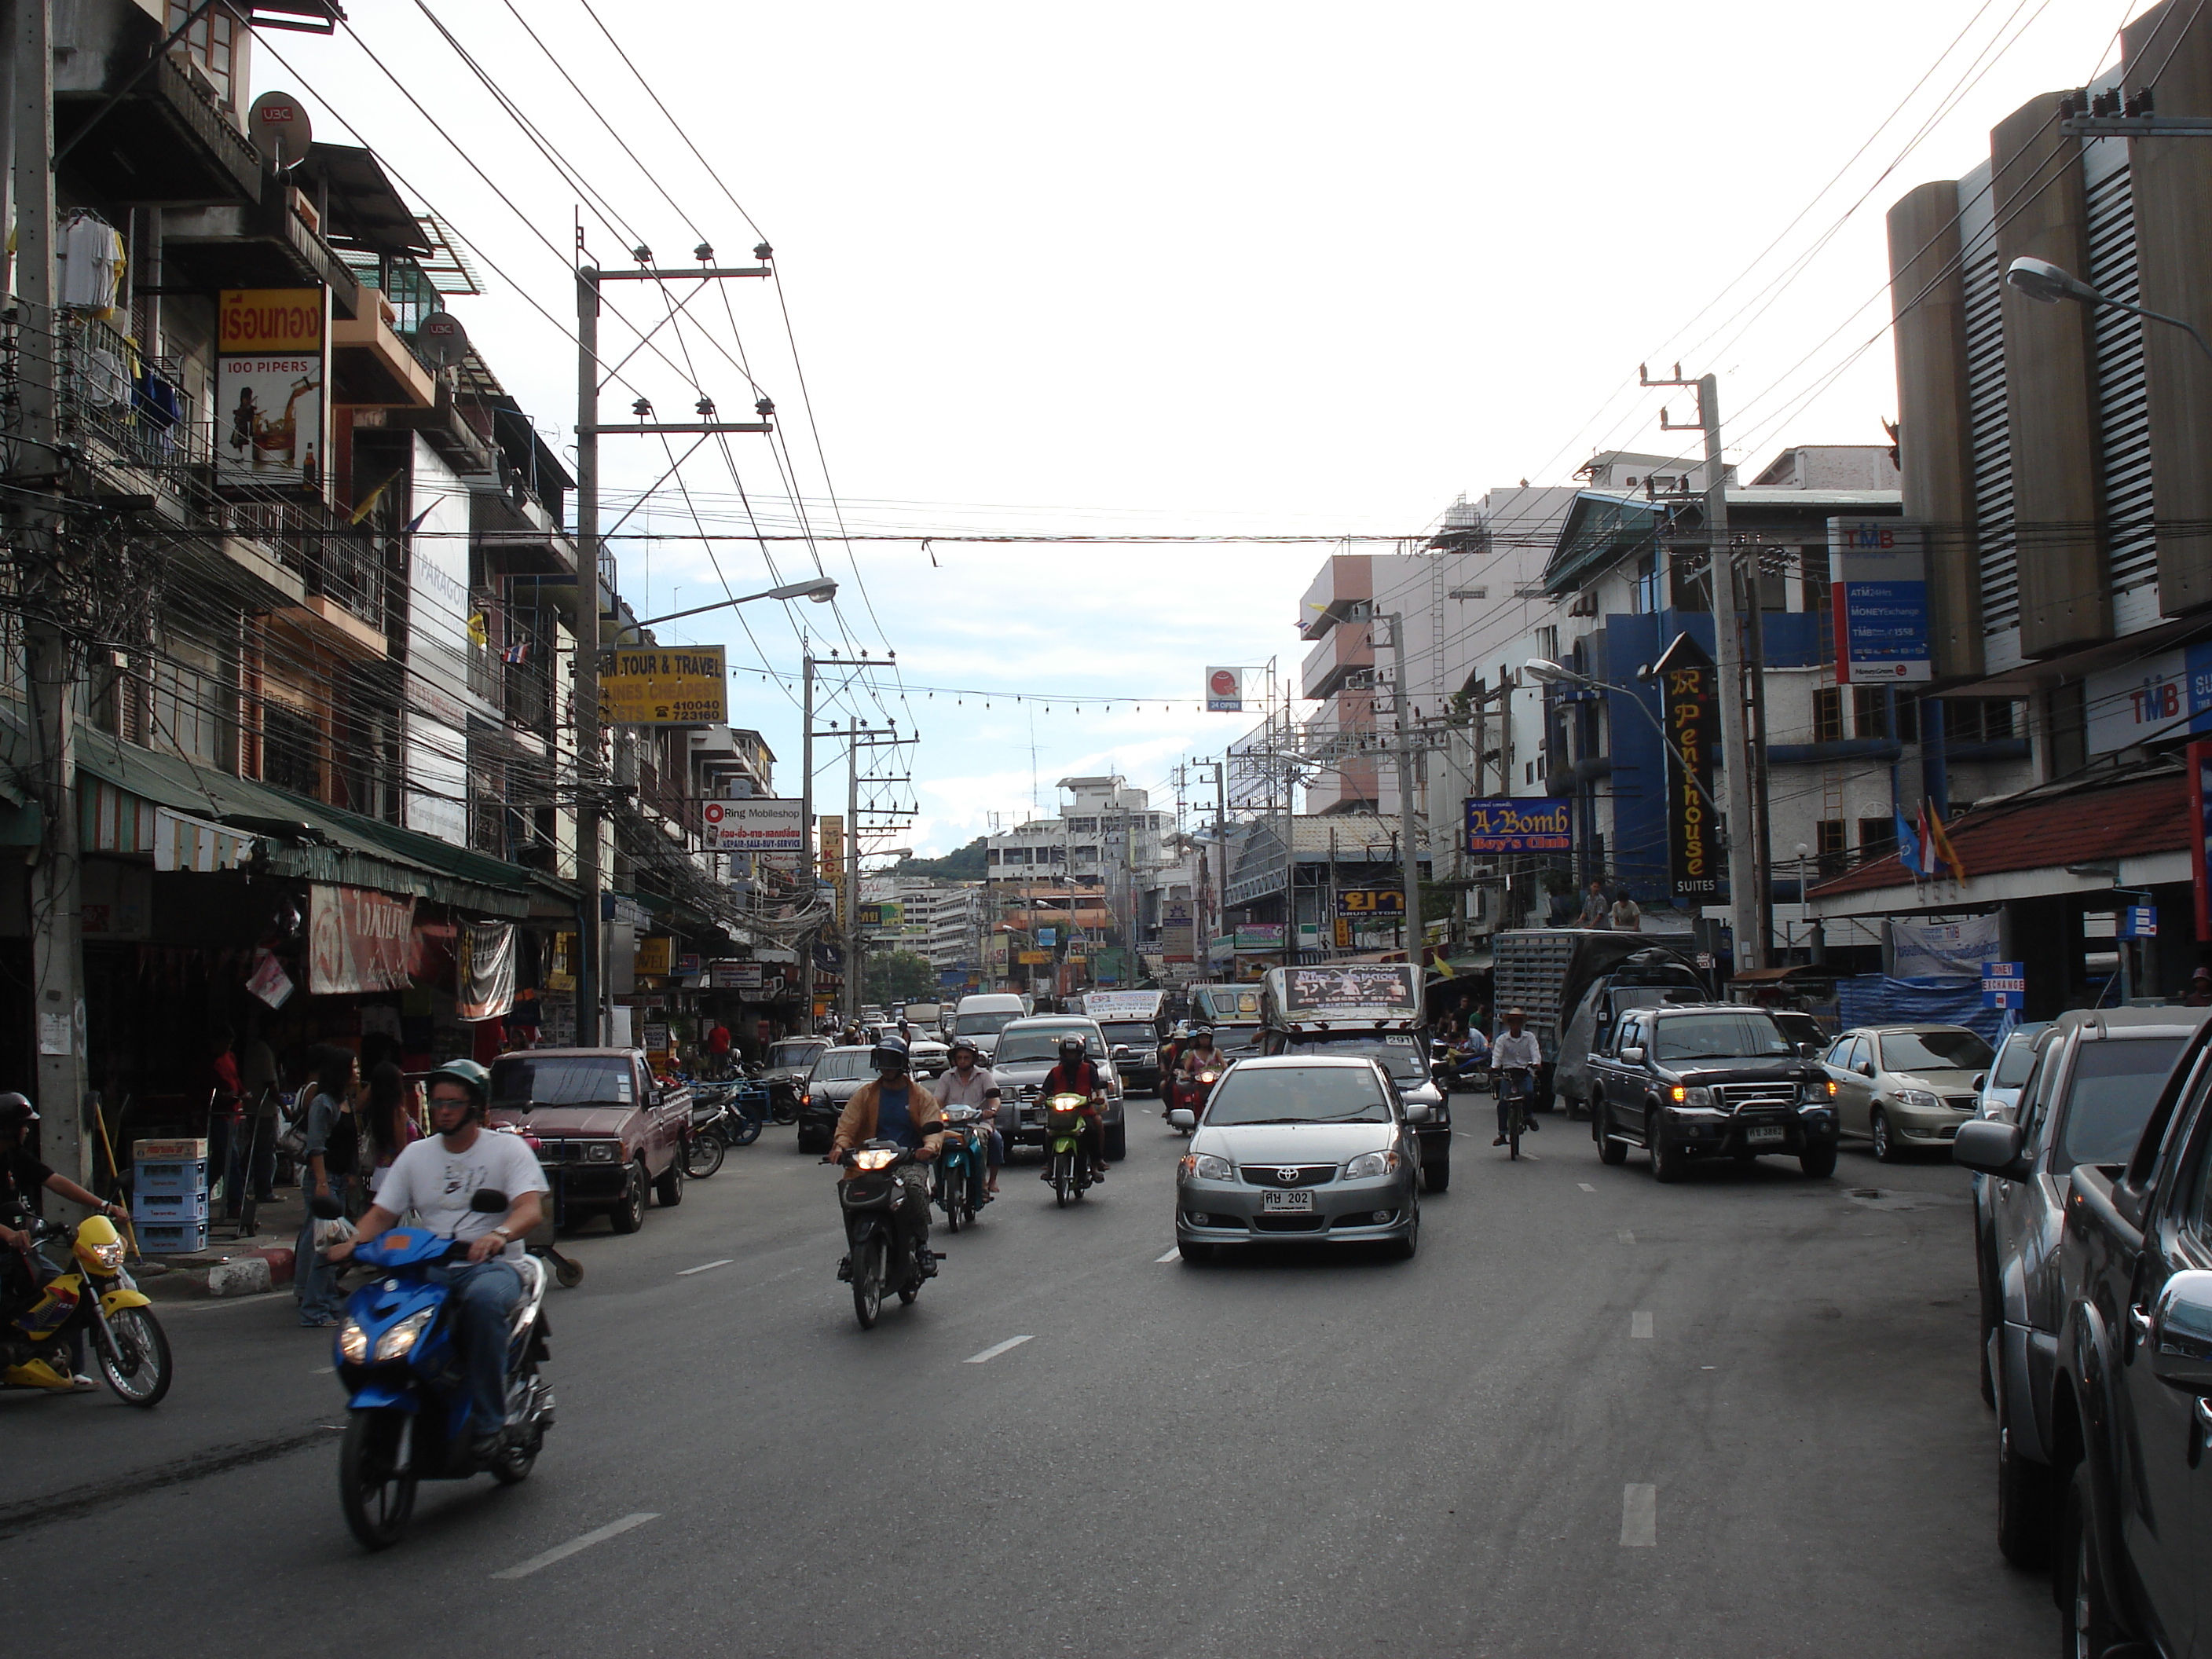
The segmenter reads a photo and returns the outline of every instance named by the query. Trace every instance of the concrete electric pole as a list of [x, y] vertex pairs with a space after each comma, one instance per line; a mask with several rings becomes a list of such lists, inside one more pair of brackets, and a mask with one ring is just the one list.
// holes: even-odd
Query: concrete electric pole
[[1401, 829], [1401, 878], [1406, 910], [1405, 933], [1408, 962], [1420, 967], [1424, 938], [1413, 783], [1413, 749], [1410, 690], [1404, 643], [1403, 613], [1389, 613], [1385, 619], [1390, 626], [1395, 690], [1396, 732], [1395, 747]]

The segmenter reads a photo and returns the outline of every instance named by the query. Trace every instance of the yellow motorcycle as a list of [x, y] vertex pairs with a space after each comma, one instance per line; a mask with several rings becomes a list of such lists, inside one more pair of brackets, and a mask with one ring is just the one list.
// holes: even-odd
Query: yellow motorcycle
[[105, 1382], [126, 1404], [150, 1407], [164, 1398], [172, 1380], [171, 1351], [148, 1297], [138, 1291], [124, 1265], [125, 1244], [112, 1222], [103, 1216], [93, 1216], [72, 1229], [42, 1221], [31, 1224], [31, 1247], [50, 1267], [57, 1266], [41, 1249], [66, 1239], [71, 1254], [68, 1266], [40, 1285], [36, 1300], [0, 1329], [0, 1387], [58, 1392], [74, 1389], [71, 1354], [80, 1336], [90, 1339]]

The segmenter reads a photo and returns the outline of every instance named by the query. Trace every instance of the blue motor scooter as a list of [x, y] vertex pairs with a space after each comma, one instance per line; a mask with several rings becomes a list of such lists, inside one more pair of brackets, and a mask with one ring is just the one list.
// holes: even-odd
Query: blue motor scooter
[[947, 1127], [933, 1173], [933, 1201], [945, 1212], [951, 1231], [957, 1234], [963, 1225], [974, 1223], [981, 1207], [992, 1201], [986, 1189], [989, 1124], [977, 1109], [965, 1105], [947, 1108], [942, 1115]]
[[[473, 1424], [465, 1364], [457, 1340], [453, 1291], [427, 1274], [427, 1267], [465, 1255], [467, 1244], [416, 1227], [394, 1228], [356, 1246], [346, 1265], [378, 1276], [352, 1294], [334, 1345], [337, 1376], [351, 1398], [340, 1452], [341, 1504], [350, 1530], [367, 1548], [378, 1551], [398, 1541], [411, 1515], [418, 1480], [466, 1479], [487, 1471], [505, 1486], [526, 1479], [556, 1416], [553, 1391], [538, 1372], [549, 1352], [544, 1310], [547, 1270], [532, 1256], [512, 1263], [523, 1278], [523, 1293], [513, 1316], [507, 1359], [507, 1412], [498, 1449], [487, 1461], [471, 1455], [471, 1441], [481, 1431]], [[512, 1206], [506, 1194], [482, 1188], [471, 1196], [471, 1209], [501, 1215]], [[335, 1200], [318, 1200], [313, 1207], [319, 1218], [335, 1218]]]

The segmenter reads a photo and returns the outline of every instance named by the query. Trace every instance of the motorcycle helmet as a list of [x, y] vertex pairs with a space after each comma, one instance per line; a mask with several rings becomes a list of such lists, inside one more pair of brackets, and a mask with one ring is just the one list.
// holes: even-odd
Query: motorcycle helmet
[[1080, 1036], [1070, 1034], [1062, 1037], [1058, 1045], [1060, 1060], [1062, 1066], [1072, 1067], [1081, 1063], [1085, 1054], [1085, 1042]]
[[1214, 1040], [1214, 1034], [1210, 1027], [1200, 1025], [1193, 1030], [1190, 1035], [1190, 1041], [1194, 1046], [1212, 1046]]
[[19, 1092], [0, 1093], [0, 1132], [39, 1121], [40, 1115], [27, 1098]]
[[[450, 1060], [428, 1073], [424, 1079], [425, 1095], [441, 1080], [458, 1082], [468, 1091], [470, 1098], [463, 1121], [464, 1125], [471, 1118], [481, 1119], [487, 1115], [489, 1094], [489, 1074], [484, 1066], [472, 1059], [461, 1058]], [[431, 1102], [431, 1109], [434, 1112], [436, 1103]]]
[[963, 1036], [955, 1040], [948, 1049], [948, 1060], [954, 1065], [957, 1064], [959, 1055], [963, 1052], [975, 1058], [980, 1058], [980, 1050], [973, 1042]]
[[870, 1059], [872, 1067], [878, 1071], [891, 1070], [904, 1072], [908, 1068], [909, 1056], [906, 1043], [894, 1036], [886, 1036], [877, 1041], [872, 1048]]

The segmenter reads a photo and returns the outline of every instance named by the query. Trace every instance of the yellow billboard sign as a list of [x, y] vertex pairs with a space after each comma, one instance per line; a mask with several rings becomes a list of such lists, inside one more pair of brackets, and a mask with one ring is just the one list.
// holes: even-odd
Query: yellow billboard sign
[[1024, 951], [1018, 953], [1018, 960], [1020, 964], [1032, 966], [1048, 964], [1051, 960], [1051, 953], [1042, 951]]
[[726, 654], [722, 646], [672, 648], [655, 647], [619, 647], [602, 652], [600, 664], [601, 716], [607, 724], [619, 726], [669, 726], [726, 724], [728, 718]]

